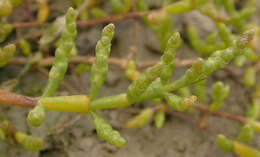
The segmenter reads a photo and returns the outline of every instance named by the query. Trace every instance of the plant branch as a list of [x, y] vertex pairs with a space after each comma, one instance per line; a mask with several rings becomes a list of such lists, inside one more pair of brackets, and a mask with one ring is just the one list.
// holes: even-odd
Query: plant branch
[[[76, 56], [70, 58], [70, 63], [82, 63], [93, 64], [95, 57], [89, 56]], [[108, 59], [108, 63], [119, 67], [122, 69], [123, 69], [127, 68], [125, 66], [128, 60], [123, 58], [120, 58], [112, 57]], [[191, 66], [194, 61], [194, 59], [181, 60], [177, 58], [176, 58], [175, 62], [175, 66], [178, 67], [184, 67]], [[11, 65], [22, 64], [22, 65], [27, 63], [27, 59], [24, 57], [12, 57], [14, 58], [10, 58], [7, 64]], [[43, 59], [37, 63], [37, 66], [42, 67], [47, 67], [52, 65], [54, 60], [54, 57], [48, 57]], [[146, 68], [154, 65], [159, 62], [157, 61], [139, 61], [141, 62], [137, 62], [136, 64], [138, 68]]]
[[[39, 98], [34, 98], [21, 95], [10, 92], [5, 91], [0, 89], [0, 104], [5, 104], [18, 106], [23, 107], [31, 108], [37, 105], [38, 99]], [[225, 112], [219, 111], [215, 111], [217, 112], [213, 112], [212, 115], [223, 118], [229, 119], [243, 124], [247, 123], [248, 119], [242, 116], [237, 115]], [[202, 112], [209, 112], [209, 108], [205, 105], [201, 104], [194, 104], [194, 107], [198, 109]], [[115, 100], [114, 102], [112, 97], [112, 101], [111, 98], [111, 97], [105, 97], [100, 101], [104, 101], [105, 98], [106, 104], [107, 105], [115, 105]], [[99, 103], [100, 99], [98, 99], [92, 103], [92, 108], [95, 108], [95, 105], [98, 105], [100, 108], [100, 104], [96, 104]], [[125, 95], [121, 94], [121, 98], [117, 96], [117, 100], [116, 101], [120, 101], [122, 103], [125, 98]], [[124, 103], [123, 106], [127, 106], [127, 102]], [[114, 106], [110, 106], [111, 108]]]
[[219, 111], [215, 112], [210, 112], [208, 107], [206, 105], [198, 104], [194, 104], [194, 107], [200, 110], [205, 113], [209, 113], [215, 116], [225, 118], [236, 121], [242, 124], [246, 124], [248, 120], [247, 118], [233, 114]]
[[37, 104], [38, 100], [34, 98], [29, 97], [17, 94], [5, 91], [0, 89], [0, 104], [6, 104], [18, 106], [23, 107], [27, 107], [31, 108], [35, 106]]
[[[113, 22], [120, 21], [133, 18], [139, 18], [147, 15], [152, 12], [159, 11], [157, 10], [150, 10], [152, 11], [144, 12], [137, 12], [137, 11], [124, 14], [118, 14], [106, 17], [105, 18], [95, 19], [81, 20], [77, 21], [77, 25], [80, 27], [87, 27], [92, 26], [98, 24]], [[42, 24], [35, 21], [31, 22], [24, 22], [14, 23], [11, 25], [15, 28], [24, 28], [41, 27], [45, 27], [49, 25], [49, 23], [44, 23]]]

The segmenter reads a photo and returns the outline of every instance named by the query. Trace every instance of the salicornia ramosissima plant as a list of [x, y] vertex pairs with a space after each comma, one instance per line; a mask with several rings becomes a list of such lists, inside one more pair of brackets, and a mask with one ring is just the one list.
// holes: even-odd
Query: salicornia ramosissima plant
[[[170, 92], [205, 79], [212, 72], [225, 66], [231, 61], [233, 57], [241, 53], [252, 37], [252, 32], [248, 32], [235, 42], [232, 47], [224, 50], [215, 52], [205, 61], [200, 59], [195, 62], [191, 68], [187, 70], [183, 76], [175, 81], [167, 83], [164, 85], [160, 83], [160, 81], [155, 79], [160, 77], [164, 63], [160, 62], [146, 71], [138, 77], [130, 86], [127, 94], [121, 94], [113, 96], [101, 98], [95, 98], [95, 97], [99, 91], [94, 90], [94, 94], [90, 100], [85, 96], [85, 100], [80, 101], [80, 96], [43, 97], [38, 101], [42, 106], [48, 110], [54, 110], [78, 112], [88, 113], [90, 111], [94, 121], [101, 118], [96, 112], [95, 110], [100, 109], [121, 107], [128, 106], [135, 102], [139, 102], [144, 100], [156, 98], [165, 98], [171, 107], [177, 111], [183, 111], [190, 107], [192, 107], [196, 98], [194, 96], [183, 98], [180, 96], [169, 93]], [[111, 49], [105, 45], [110, 45], [111, 37], [109, 38], [107, 34], [113, 34], [113, 25], [108, 25], [103, 31], [101, 39], [97, 45], [97, 53], [104, 53], [107, 60], [107, 50]], [[153, 110], [148, 108], [137, 117], [138, 120], [130, 121], [127, 125], [129, 127], [137, 127], [146, 123], [153, 114]], [[101, 69], [108, 66], [106, 65], [100, 69], [92, 68], [92, 74], [99, 76], [100, 80], [91, 83], [93, 89], [97, 83], [97, 87], [103, 84], [106, 70]], [[170, 39], [168, 43], [170, 45], [166, 49], [175, 55], [176, 48], [171, 48], [172, 42], [177, 47], [178, 47], [180, 39], [179, 33], [175, 33]], [[109, 128], [107, 132], [98, 131], [99, 136], [113, 144], [114, 138], [109, 139], [108, 137], [118, 136], [117, 132], [112, 136], [107, 136], [114, 133], [111, 127], [106, 127], [104, 128]], [[99, 125], [95, 123], [96, 129], [100, 129]], [[104, 125], [107, 126], [107, 122], [100, 120], [100, 122], [104, 122]], [[107, 64], [103, 58], [102, 64]], [[83, 108], [79, 109], [79, 105], [83, 105]], [[93, 66], [99, 62], [96, 60]], [[168, 52], [162, 55], [169, 55]], [[101, 55], [97, 57], [105, 57]], [[149, 116], [141, 116], [143, 115], [151, 115]], [[137, 121], [138, 124], [133, 123]], [[106, 39], [103, 44], [103, 40]], [[91, 107], [88, 107], [89, 103]], [[143, 114], [145, 113], [151, 113], [149, 114]], [[92, 77], [93, 79], [97, 77]]]
[[[140, 102], [144, 100], [159, 98], [163, 98], [166, 100], [170, 107], [177, 111], [183, 111], [193, 106], [196, 100], [195, 96], [182, 97], [169, 92], [171, 92], [206, 79], [212, 72], [224, 67], [237, 55], [239, 55], [248, 44], [252, 37], [252, 32], [249, 32], [242, 36], [234, 43], [232, 47], [214, 53], [206, 60], [199, 59], [193, 63], [192, 67], [186, 71], [185, 75], [174, 81], [169, 80], [172, 74], [174, 57], [177, 49], [180, 45], [181, 41], [179, 33], [174, 33], [169, 40], [166, 48], [160, 62], [148, 69], [142, 74], [135, 79], [128, 89], [127, 93], [103, 98], [96, 98], [101, 86], [104, 82], [108, 68], [107, 61], [111, 46], [111, 42], [114, 32], [114, 25], [110, 24], [104, 28], [101, 39], [98, 43], [96, 49], [97, 56], [91, 70], [91, 80], [90, 99], [85, 95], [66, 96], [50, 97], [59, 85], [53, 83], [59, 83], [62, 79], [66, 70], [67, 64], [68, 59], [65, 57], [69, 57], [72, 46], [71, 42], [74, 37], [69, 34], [64, 33], [64, 36], [70, 38], [70, 40], [63, 39], [64, 37], [60, 38], [64, 43], [60, 43], [56, 51], [56, 58], [61, 57], [54, 61], [53, 67], [64, 72], [54, 77], [50, 76], [51, 81], [45, 90], [52, 89], [49, 91], [39, 99], [38, 104], [29, 114], [27, 119], [29, 123], [35, 126], [39, 126], [45, 118], [45, 110], [52, 110], [70, 112], [90, 113], [92, 117], [99, 136], [111, 144], [119, 147], [124, 145], [125, 141], [119, 134], [118, 132], [113, 130], [111, 126], [95, 111], [101, 109], [123, 107], [128, 106], [136, 102]], [[139, 115], [135, 118], [127, 123], [127, 127], [140, 127], [147, 123], [151, 118], [155, 110], [151, 108], [147, 108]], [[68, 56], [60, 54], [59, 49], [70, 50], [66, 52]], [[160, 112], [156, 117], [163, 121], [163, 117]], [[58, 65], [65, 65], [65, 67], [54, 67]], [[73, 10], [69, 9], [68, 14], [73, 12]], [[57, 74], [57, 72], [53, 73], [52, 68], [50, 74]], [[163, 73], [163, 69], [169, 73]], [[159, 81], [161, 77], [164, 82]], [[75, 25], [72, 25], [73, 29], [74, 31]], [[213, 99], [221, 103], [218, 99]], [[69, 24], [67, 29], [71, 28]], [[159, 128], [161, 124], [157, 124]]]

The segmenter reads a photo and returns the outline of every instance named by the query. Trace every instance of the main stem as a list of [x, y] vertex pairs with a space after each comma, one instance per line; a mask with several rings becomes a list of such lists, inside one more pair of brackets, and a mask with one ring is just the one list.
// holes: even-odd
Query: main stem
[[[128, 101], [127, 94], [125, 93], [117, 95], [105, 97], [103, 98], [99, 98], [90, 102], [90, 108], [91, 110], [106, 109], [114, 108], [125, 107], [132, 105], [133, 103], [140, 102], [153, 99], [156, 98], [161, 98], [163, 97], [163, 93], [168, 92], [176, 91], [176, 90], [185, 86], [187, 86], [186, 78], [185, 77], [181, 77], [181, 78], [165, 86], [163, 86], [159, 83], [161, 82], [154, 82], [140, 97], [137, 101], [130, 103], [130, 101]], [[192, 84], [193, 82], [189, 83]]]

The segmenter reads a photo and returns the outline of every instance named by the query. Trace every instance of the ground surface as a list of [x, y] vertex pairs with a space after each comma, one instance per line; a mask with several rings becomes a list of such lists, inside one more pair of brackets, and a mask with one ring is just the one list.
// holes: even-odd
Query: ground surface
[[[15, 126], [20, 129], [31, 133], [36, 136], [43, 137], [46, 143], [43, 149], [40, 153], [31, 153], [17, 146], [11, 146], [4, 143], [0, 143], [0, 148], [1, 156], [18, 157], [32, 157], [36, 156], [45, 157], [81, 157], [85, 156], [90, 157], [133, 157], [142, 157], [146, 156], [153, 157], [220, 157], [231, 157], [235, 155], [221, 151], [217, 147], [214, 137], [174, 117], [168, 117], [165, 126], [161, 129], [157, 129], [151, 124], [140, 129], [127, 129], [123, 127], [125, 122], [134, 115], [130, 109], [107, 110], [102, 113], [111, 123], [127, 140], [127, 144], [124, 148], [118, 149], [108, 145], [97, 137], [94, 131], [91, 119], [88, 115], [83, 116], [73, 127], [67, 129], [62, 133], [56, 136], [56, 130], [66, 122], [74, 118], [77, 114], [71, 113], [48, 112], [47, 121], [39, 128], [35, 128], [29, 127], [26, 123], [26, 116], [29, 110], [22, 108], [5, 106], [0, 108], [0, 112], [10, 119]], [[249, 94], [247, 89], [239, 83], [240, 78], [232, 79], [227, 71], [222, 70], [216, 73], [206, 82], [210, 85], [214, 81], [221, 80], [232, 86], [231, 96], [226, 102], [222, 110], [242, 115], [249, 105]], [[116, 22], [116, 41], [112, 46], [112, 57], [126, 57], [130, 46], [133, 35], [133, 20], [127, 20], [123, 22]], [[141, 61], [150, 60], [159, 60], [160, 54], [152, 52], [147, 49], [147, 45], [152, 47], [158, 50], [158, 45], [156, 39], [151, 31], [139, 20], [140, 26], [137, 51], [137, 60]], [[201, 15], [197, 11], [173, 17], [174, 23], [174, 27], [179, 29], [185, 35], [184, 31], [185, 25], [192, 24], [200, 30], [202, 37], [214, 29], [214, 25], [208, 18]], [[123, 73], [118, 67], [110, 66], [108, 79], [99, 96], [105, 96], [117, 94], [126, 91], [130, 82], [124, 77]], [[95, 44], [99, 37], [103, 24], [86, 29], [80, 29], [77, 38], [77, 44], [80, 54], [85, 55], [93, 55]], [[24, 78], [20, 85], [21, 90], [31, 96], [32, 90], [40, 92], [46, 82], [46, 77], [34, 70]], [[216, 118], [211, 118], [209, 122], [209, 126], [220, 132], [233, 137], [236, 135], [240, 125], [228, 120]], [[69, 73], [65, 79], [81, 93], [86, 93], [89, 89], [89, 74], [80, 76], [80, 81], [74, 81], [77, 79]], [[0, 82], [14, 77], [21, 68], [17, 67], [10, 67], [0, 70]], [[186, 59], [196, 57], [195, 51], [194, 53], [186, 42], [178, 52], [177, 57]], [[62, 13], [70, 3], [66, 1], [57, 0], [50, 3], [62, 4], [63, 8], [59, 9]], [[260, 149], [260, 138], [256, 137], [252, 145]], [[176, 69], [175, 76], [177, 77], [183, 74], [185, 69]], [[62, 89], [56, 94], [63, 95], [69, 94], [66, 90]], [[140, 104], [135, 104], [136, 109], [138, 105], [143, 106], [151, 104], [151, 102], [145, 102]], [[196, 113], [193, 117], [198, 117], [200, 113]], [[258, 15], [260, 15], [260, 9], [258, 9]], [[84, 88], [80, 92], [80, 86]], [[159, 3], [155, 1], [154, 4]]]

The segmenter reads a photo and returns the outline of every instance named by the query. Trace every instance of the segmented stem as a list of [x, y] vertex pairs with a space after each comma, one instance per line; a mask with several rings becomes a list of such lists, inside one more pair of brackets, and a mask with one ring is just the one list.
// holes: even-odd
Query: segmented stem
[[90, 99], [93, 100], [98, 94], [106, 78], [107, 73], [108, 69], [108, 65], [107, 61], [110, 54], [111, 46], [111, 41], [113, 37], [114, 33], [115, 26], [113, 24], [109, 24], [103, 29], [102, 33], [101, 38], [98, 42], [96, 46], [96, 58], [91, 68], [91, 80], [90, 95]]
[[119, 132], [114, 130], [113, 129], [109, 123], [100, 116], [97, 112], [92, 112], [91, 110], [90, 114], [94, 121], [94, 125], [96, 129], [98, 136], [100, 137], [110, 144], [116, 146], [116, 147], [120, 147], [124, 146], [126, 142], [124, 138], [120, 136]]

